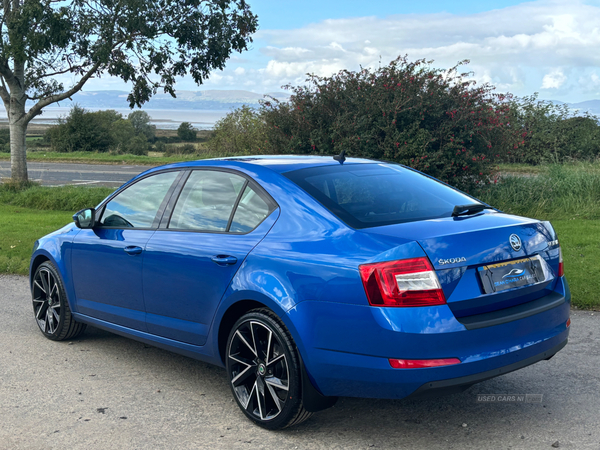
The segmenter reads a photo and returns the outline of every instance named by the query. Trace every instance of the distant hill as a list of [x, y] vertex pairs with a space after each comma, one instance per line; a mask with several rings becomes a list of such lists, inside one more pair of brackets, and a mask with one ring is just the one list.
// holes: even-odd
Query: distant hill
[[581, 112], [588, 112], [595, 115], [600, 115], [600, 100], [590, 100], [586, 101], [577, 103], [568, 103], [569, 107], [573, 110], [578, 110]]
[[[149, 102], [144, 105], [144, 109], [179, 110], [229, 110], [245, 105], [258, 106], [259, 102], [266, 94], [281, 100], [289, 99], [289, 94], [281, 92], [262, 94], [241, 90], [220, 90], [186, 91], [176, 91], [177, 97], [173, 98], [169, 94], [159, 93], [153, 96]], [[127, 100], [128, 92], [107, 90], [105, 91], [98, 91], [80, 92], [72, 96], [73, 102], [61, 102], [60, 106], [64, 107], [76, 103], [85, 108], [102, 109], [123, 109], [129, 107]]]
[[[152, 97], [150, 101], [144, 105], [144, 109], [171, 110], [208, 110], [219, 111], [235, 109], [243, 105], [258, 106], [259, 100], [268, 95], [283, 101], [288, 100], [290, 95], [285, 92], [278, 92], [262, 94], [243, 90], [213, 90], [191, 91], [180, 90], [176, 92], [178, 98], [173, 98], [169, 94], [159, 93]], [[72, 97], [73, 102], [85, 108], [94, 109], [129, 109], [127, 99], [128, 92], [107, 90], [100, 91], [79, 92]], [[600, 100], [591, 100], [577, 103], [566, 103], [573, 110], [577, 110], [581, 112], [587, 112], [600, 116]], [[60, 106], [69, 107], [72, 102], [61, 102]], [[565, 103], [560, 101], [550, 101], [557, 104]]]

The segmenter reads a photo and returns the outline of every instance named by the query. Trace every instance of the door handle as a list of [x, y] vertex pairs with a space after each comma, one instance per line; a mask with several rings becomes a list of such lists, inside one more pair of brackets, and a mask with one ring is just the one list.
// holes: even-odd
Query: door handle
[[137, 246], [128, 246], [124, 248], [124, 251], [129, 255], [137, 255], [141, 253], [143, 249], [141, 247]]
[[233, 256], [225, 255], [216, 255], [211, 258], [213, 262], [217, 264], [222, 266], [235, 264], [237, 262], [237, 258]]

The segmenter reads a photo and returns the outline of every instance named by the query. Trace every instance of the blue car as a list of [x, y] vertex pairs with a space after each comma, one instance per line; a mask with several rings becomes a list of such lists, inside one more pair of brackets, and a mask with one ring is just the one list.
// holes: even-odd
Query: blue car
[[462, 390], [476, 383], [550, 358], [567, 344], [570, 321], [570, 295], [557, 236], [550, 223], [506, 214], [418, 171], [396, 164], [341, 157], [262, 156], [207, 160], [156, 167], [138, 175], [97, 206], [74, 214], [74, 223], [36, 241], [31, 261], [30, 280], [35, 318], [44, 336], [55, 341], [77, 337], [88, 324], [226, 368], [233, 397], [247, 418], [266, 429], [277, 429], [300, 423], [315, 412], [333, 405], [338, 396], [396, 399]]

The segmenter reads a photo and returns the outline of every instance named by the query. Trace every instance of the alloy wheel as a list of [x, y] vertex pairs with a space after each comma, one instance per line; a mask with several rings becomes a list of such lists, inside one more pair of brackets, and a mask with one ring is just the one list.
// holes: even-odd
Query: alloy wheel
[[276, 418], [283, 410], [288, 396], [290, 378], [287, 358], [285, 352], [285, 348], [277, 335], [267, 324], [254, 320], [248, 320], [240, 324], [232, 336], [228, 350], [230, 378], [233, 390], [241, 406], [258, 421], [270, 421]]
[[62, 301], [58, 281], [48, 268], [42, 267], [35, 274], [33, 285], [33, 304], [35, 317], [39, 327], [45, 334], [51, 335], [55, 333], [60, 324]]

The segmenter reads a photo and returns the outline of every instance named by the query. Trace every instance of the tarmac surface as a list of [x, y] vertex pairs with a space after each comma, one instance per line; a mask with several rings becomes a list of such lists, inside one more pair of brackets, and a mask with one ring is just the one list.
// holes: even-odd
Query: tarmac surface
[[[516, 449], [600, 449], [600, 313], [573, 310], [570, 343], [552, 359], [476, 385], [463, 393], [431, 400], [406, 401], [341, 398], [334, 408], [313, 415], [309, 420], [292, 429], [270, 432], [254, 426], [242, 415], [232, 398], [223, 369], [89, 327], [83, 336], [73, 341], [53, 342], [43, 337], [34, 321], [27, 279], [19, 276], [0, 276], [0, 449], [187, 449], [206, 448], [229, 449]], [[509, 402], [510, 395], [537, 394], [538, 402]], [[495, 396], [495, 401], [477, 401], [480, 394]]]
[[[46, 186], [80, 185], [118, 187], [138, 174], [149, 169], [149, 166], [117, 165], [82, 164], [64, 163], [28, 162], [28, 175], [30, 180], [34, 181]], [[10, 161], [0, 161], [0, 178], [10, 178]]]

